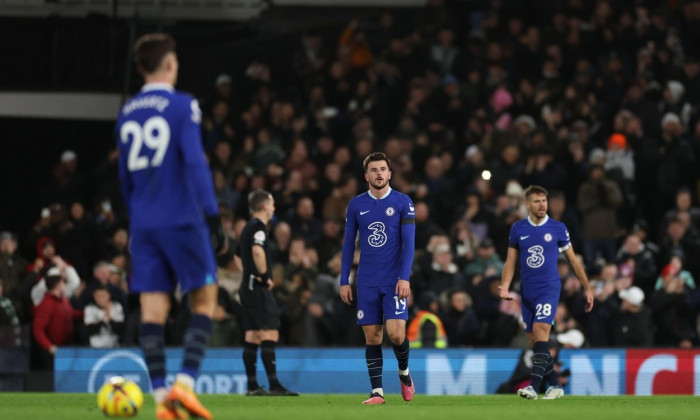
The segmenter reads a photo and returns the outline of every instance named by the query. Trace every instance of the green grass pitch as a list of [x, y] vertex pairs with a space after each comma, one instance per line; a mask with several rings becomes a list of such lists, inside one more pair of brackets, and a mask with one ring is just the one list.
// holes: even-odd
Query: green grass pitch
[[[379, 406], [364, 406], [360, 404], [366, 395], [303, 395], [299, 397], [245, 397], [238, 395], [205, 395], [200, 398], [217, 419], [248, 420], [310, 420], [322, 419], [339, 420], [410, 420], [421, 419], [440, 420], [463, 419], [511, 419], [518, 420], [537, 419], [582, 420], [666, 419], [675, 420], [700, 418], [700, 398], [690, 396], [655, 396], [649, 397], [621, 396], [615, 397], [567, 396], [560, 400], [543, 400], [529, 401], [513, 395], [483, 396], [431, 396], [417, 395], [413, 401], [405, 403], [398, 394], [387, 395], [387, 404]], [[95, 395], [85, 394], [22, 393], [0, 393], [0, 419], [27, 420], [33, 419], [60, 420], [101, 419], [105, 417], [97, 408]], [[145, 404], [136, 419], [154, 419], [154, 406], [151, 396], [146, 396]]]

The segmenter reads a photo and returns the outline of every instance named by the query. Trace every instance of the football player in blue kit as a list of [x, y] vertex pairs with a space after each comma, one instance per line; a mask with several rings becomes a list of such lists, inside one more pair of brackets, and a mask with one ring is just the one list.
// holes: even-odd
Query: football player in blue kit
[[575, 254], [571, 244], [568, 231], [565, 225], [547, 216], [547, 191], [539, 186], [531, 185], [525, 191], [525, 199], [528, 210], [528, 217], [513, 224], [510, 231], [508, 252], [502, 275], [500, 290], [500, 298], [508, 300], [512, 299], [508, 291], [514, 275], [516, 260], [520, 257], [521, 273], [522, 316], [526, 332], [534, 351], [530, 385], [517, 391], [519, 396], [529, 399], [537, 399], [540, 386], [544, 379], [549, 385], [543, 399], [555, 399], [563, 397], [564, 392], [557, 378], [552, 357], [549, 352], [549, 337], [560, 297], [561, 283], [557, 268], [558, 253], [563, 252], [584, 287], [586, 300], [585, 311], [589, 312], [593, 309], [594, 295], [583, 267]]
[[[121, 109], [116, 126], [116, 134], [119, 151], [118, 169], [122, 193], [129, 213], [133, 270], [131, 290], [140, 294], [141, 312], [140, 343], [149, 372], [156, 405], [156, 419], [188, 418], [183, 408], [191, 415], [208, 419], [213, 416], [198, 400], [193, 390], [196, 378], [212, 329], [211, 319], [216, 305], [217, 293], [215, 253], [212, 244], [224, 253], [228, 246], [223, 232], [211, 175], [205, 159], [200, 132], [201, 113], [195, 99], [174, 89], [178, 71], [174, 40], [166, 34], [149, 34], [141, 37], [134, 45], [135, 64], [146, 81], [141, 91], [127, 101]], [[170, 307], [170, 297], [178, 282], [183, 293], [189, 293], [192, 313], [184, 335], [184, 350], [182, 367], [169, 391], [165, 382], [164, 326]]]
[[414, 397], [415, 389], [408, 367], [409, 343], [406, 337], [407, 299], [410, 293], [409, 277], [414, 256], [415, 236], [415, 208], [408, 196], [392, 189], [389, 184], [391, 177], [390, 161], [384, 153], [376, 152], [367, 156], [363, 162], [366, 180], [370, 190], [353, 198], [347, 208], [340, 280], [341, 284], [340, 293], [342, 300], [349, 305], [353, 299], [349, 278], [354, 258], [356, 237], [359, 230], [360, 259], [355, 281], [357, 289], [357, 323], [362, 326], [366, 341], [366, 359], [372, 390], [369, 398], [362, 404], [381, 404], [385, 402], [382, 386], [383, 359], [381, 346], [384, 326], [391, 341], [398, 364], [403, 399], [408, 402]]

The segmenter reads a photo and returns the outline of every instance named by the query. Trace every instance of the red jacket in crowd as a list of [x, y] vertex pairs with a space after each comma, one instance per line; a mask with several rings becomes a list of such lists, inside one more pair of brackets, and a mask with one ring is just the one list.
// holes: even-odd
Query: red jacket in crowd
[[42, 301], [36, 308], [35, 316], [33, 324], [33, 333], [35, 338], [41, 347], [48, 351], [52, 345], [59, 346], [71, 342], [73, 335], [73, 320], [83, 319], [83, 312], [75, 310], [65, 296], [58, 297], [48, 292]]

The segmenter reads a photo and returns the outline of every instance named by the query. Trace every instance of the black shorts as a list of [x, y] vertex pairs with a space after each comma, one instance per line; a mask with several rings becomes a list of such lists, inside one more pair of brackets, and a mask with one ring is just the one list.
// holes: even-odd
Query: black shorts
[[276, 330], [280, 329], [279, 309], [271, 291], [261, 285], [252, 290], [241, 288], [239, 294], [243, 310], [243, 327], [245, 331], [256, 330]]

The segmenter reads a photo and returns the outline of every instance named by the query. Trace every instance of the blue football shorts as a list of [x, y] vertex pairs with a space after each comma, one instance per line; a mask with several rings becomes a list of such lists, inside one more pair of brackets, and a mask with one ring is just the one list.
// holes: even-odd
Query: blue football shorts
[[407, 320], [408, 316], [407, 299], [399, 299], [395, 291], [396, 285], [385, 285], [387, 286], [365, 287], [357, 287], [357, 325], [383, 325], [387, 319], [396, 319]]
[[133, 292], [160, 292], [173, 293], [178, 282], [183, 293], [211, 284], [216, 284], [216, 263], [208, 228], [203, 225], [166, 228], [154, 230], [139, 230], [131, 232], [131, 248], [133, 271], [130, 287]]
[[532, 332], [534, 322], [541, 322], [553, 325], [556, 312], [560, 297], [561, 287], [561, 281], [556, 281], [541, 283], [522, 283], [522, 300], [521, 305], [523, 321], [525, 324], [525, 332]]

